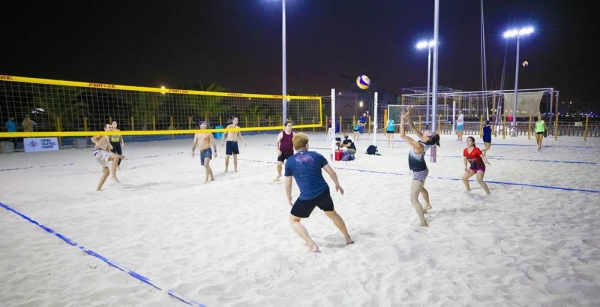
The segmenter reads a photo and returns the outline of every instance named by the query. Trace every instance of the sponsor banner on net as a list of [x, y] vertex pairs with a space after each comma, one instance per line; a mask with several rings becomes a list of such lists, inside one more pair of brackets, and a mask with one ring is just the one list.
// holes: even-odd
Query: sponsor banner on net
[[58, 151], [59, 149], [57, 137], [50, 137], [48, 138], [24, 138], [24, 148], [25, 152], [37, 152], [54, 151]]

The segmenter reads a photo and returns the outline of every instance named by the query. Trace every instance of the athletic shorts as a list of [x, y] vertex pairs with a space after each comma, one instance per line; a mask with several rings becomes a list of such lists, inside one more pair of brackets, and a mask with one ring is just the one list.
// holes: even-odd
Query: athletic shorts
[[536, 134], [544, 134], [543, 130], [542, 132], [536, 132]]
[[394, 130], [387, 130], [385, 131], [389, 134], [390, 133], [394, 133]]
[[483, 138], [483, 142], [486, 143], [491, 143], [491, 138], [487, 139], [488, 138]]
[[207, 157], [210, 160], [212, 157], [212, 149], [210, 148], [206, 148], [208, 149], [201, 150], [200, 153], [200, 161], [202, 166], [204, 166], [204, 162]]
[[287, 159], [293, 155], [293, 153], [283, 153], [283, 151], [281, 155], [277, 157], [277, 161], [279, 162], [283, 162]]
[[471, 165], [469, 168], [469, 170], [474, 171], [472, 172], [477, 173], [478, 171], [485, 172], [485, 166], [483, 167], [479, 167], [476, 165]]
[[97, 162], [104, 168], [108, 167], [109, 160], [110, 154], [109, 152], [99, 149], [94, 151], [93, 155]]
[[474, 171], [472, 172], [477, 173], [479, 171], [485, 172], [486, 168], [485, 169], [485, 164], [483, 162], [479, 165], [475, 162], [472, 163], [470, 162], [469, 170]]
[[308, 218], [314, 209], [315, 207], [319, 207], [322, 211], [334, 211], [334, 206], [333, 202], [331, 198], [329, 189], [325, 190], [325, 191], [315, 198], [310, 200], [303, 200], [297, 199], [293, 205], [290, 213], [297, 217], [304, 218]]
[[226, 146], [226, 155], [237, 154], [239, 154], [239, 150], [238, 143], [237, 141], [227, 141]]
[[462, 131], [463, 129], [463, 125], [458, 125], [456, 126], [457, 130], [458, 131]]
[[422, 171], [413, 171], [413, 180], [416, 180], [424, 182], [426, 179], [428, 175], [428, 169], [426, 169]]

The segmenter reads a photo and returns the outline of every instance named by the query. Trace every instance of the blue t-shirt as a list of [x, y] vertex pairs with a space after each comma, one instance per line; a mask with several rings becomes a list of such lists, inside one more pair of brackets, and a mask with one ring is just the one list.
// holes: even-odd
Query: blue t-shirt
[[329, 187], [322, 175], [322, 168], [329, 163], [321, 154], [311, 151], [300, 151], [290, 157], [286, 161], [284, 174], [286, 177], [293, 176], [297, 183], [300, 191], [299, 200], [310, 200], [315, 198], [325, 191], [329, 189]]
[[5, 123], [5, 127], [6, 126], [8, 132], [17, 132], [17, 126], [15, 122], [10, 120]]

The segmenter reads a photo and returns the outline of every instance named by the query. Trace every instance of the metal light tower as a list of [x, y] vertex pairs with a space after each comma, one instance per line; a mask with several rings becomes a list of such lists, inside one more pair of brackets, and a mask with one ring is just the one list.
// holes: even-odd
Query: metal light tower
[[515, 37], [517, 38], [516, 59], [515, 85], [514, 93], [513, 116], [513, 120], [512, 125], [514, 129], [511, 135], [516, 137], [516, 129], [517, 107], [518, 84], [519, 70], [519, 63], [520, 41], [520, 37], [528, 35], [533, 33], [534, 29], [531, 27], [525, 27], [525, 28], [509, 30], [504, 33], [504, 36], [506, 39]]
[[430, 85], [431, 63], [431, 49], [434, 45], [436, 43], [432, 40], [428, 42], [422, 41], [417, 44], [417, 49], [422, 49], [426, 47], [428, 48], [428, 67], [427, 86], [426, 93], [427, 91], [426, 104], [426, 126], [428, 127], [430, 120], [429, 112], [430, 108]]
[[284, 96], [282, 99], [282, 125], [284, 125], [287, 120], [287, 102], [285, 96], [287, 96], [287, 78], [286, 73], [287, 69], [286, 58], [286, 15], [285, 0], [282, 0], [282, 95]]

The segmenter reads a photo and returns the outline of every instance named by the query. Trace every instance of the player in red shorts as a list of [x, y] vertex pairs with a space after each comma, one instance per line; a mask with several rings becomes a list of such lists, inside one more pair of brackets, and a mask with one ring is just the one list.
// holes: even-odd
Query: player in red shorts
[[463, 183], [465, 184], [467, 191], [471, 191], [468, 179], [474, 175], [476, 175], [477, 181], [488, 195], [490, 194], [487, 184], [483, 180], [486, 168], [484, 163], [490, 164], [485, 156], [479, 148], [475, 146], [475, 140], [472, 136], [468, 136], [466, 141], [467, 147], [463, 151], [465, 169], [465, 173], [462, 177]]

